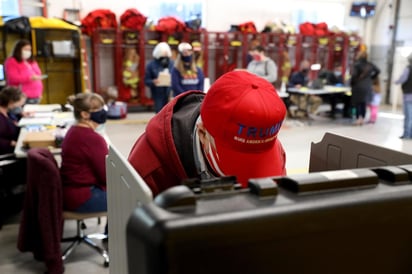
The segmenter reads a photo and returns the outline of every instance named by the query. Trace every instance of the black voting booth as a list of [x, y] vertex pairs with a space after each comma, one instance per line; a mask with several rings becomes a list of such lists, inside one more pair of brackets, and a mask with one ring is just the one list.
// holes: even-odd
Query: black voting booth
[[[319, 163], [312, 173], [280, 177], [251, 180], [248, 189], [240, 189], [231, 177], [215, 182], [189, 181], [187, 186], [183, 185], [172, 188], [158, 195], [153, 202], [137, 208], [130, 217], [127, 229], [127, 242], [129, 273], [336, 273], [398, 273], [412, 273], [412, 156], [327, 133], [319, 144], [312, 144], [311, 160], [316, 158]], [[334, 168], [346, 167], [338, 170], [328, 170], [327, 159], [334, 161]], [[349, 150], [357, 152], [347, 154]]]

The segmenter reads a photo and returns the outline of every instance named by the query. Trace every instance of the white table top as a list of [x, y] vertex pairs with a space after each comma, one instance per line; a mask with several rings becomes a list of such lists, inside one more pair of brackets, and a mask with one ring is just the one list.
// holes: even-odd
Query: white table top
[[290, 97], [288, 96], [290, 95], [286, 92], [278, 92], [279, 97], [284, 98]]
[[49, 125], [53, 126], [62, 125], [74, 124], [74, 117], [72, 112], [34, 112], [33, 115], [32, 115], [28, 117], [24, 117], [19, 120], [18, 126], [22, 127], [24, 126], [41, 125], [45, 126]]
[[[16, 158], [23, 158], [27, 157], [27, 150], [23, 145], [23, 141], [25, 138], [26, 134], [32, 130], [25, 127], [22, 127], [14, 150], [14, 155], [15, 153]], [[54, 154], [60, 154], [61, 152], [61, 148], [53, 147], [49, 147], [50, 151]]]
[[328, 94], [343, 93], [350, 92], [351, 88], [350, 87], [342, 86], [325, 86], [321, 89], [311, 89], [306, 87], [296, 88], [288, 88], [288, 92], [293, 93], [305, 94], [314, 95], [321, 95]]
[[[41, 108], [29, 107], [30, 112], [34, 109], [40, 110], [40, 112], [35, 111], [32, 116], [28, 117], [24, 117], [20, 120], [18, 125], [21, 127], [20, 132], [15, 148], [14, 152], [17, 158], [22, 158], [27, 157], [27, 149], [23, 145], [23, 141], [25, 137], [28, 132], [49, 130], [54, 131], [66, 131], [69, 127], [75, 123], [73, 112], [61, 112], [49, 111], [54, 107], [51, 105], [29, 105], [32, 106], [49, 106]], [[59, 154], [61, 150], [60, 148], [48, 148], [55, 154]], [[64, 127], [64, 129], [59, 129], [59, 127]]]
[[62, 109], [60, 104], [25, 104], [23, 108], [23, 111], [26, 112], [46, 112], [61, 111]]

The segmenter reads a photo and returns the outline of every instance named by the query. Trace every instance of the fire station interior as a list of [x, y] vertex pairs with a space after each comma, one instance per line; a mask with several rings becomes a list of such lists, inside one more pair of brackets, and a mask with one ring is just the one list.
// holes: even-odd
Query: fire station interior
[[[393, 84], [407, 64], [407, 57], [412, 51], [412, 39], [409, 28], [412, 17], [412, 3], [406, 0], [394, 0], [356, 1], [348, 0], [306, 1], [292, 0], [290, 4], [283, 1], [266, 2], [261, 0], [246, 4], [231, 1], [231, 4], [203, 0], [193, 1], [201, 5], [202, 17], [185, 23], [192, 23], [192, 29], [156, 31], [156, 21], [151, 21], [149, 12], [161, 6], [161, 0], [146, 4], [121, 0], [116, 2], [104, 1], [62, 1], [52, 0], [27, 1], [10, 1], [10, 9], [16, 6], [20, 16], [37, 17], [42, 19], [27, 32], [0, 31], [1, 42], [0, 65], [9, 56], [16, 41], [23, 38], [31, 40], [34, 56], [41, 69], [49, 77], [43, 81], [44, 89], [41, 104], [65, 104], [69, 95], [85, 92], [96, 92], [107, 98], [108, 91], [114, 89], [118, 92], [115, 100], [125, 106], [126, 114], [107, 121], [105, 131], [112, 144], [126, 159], [135, 142], [144, 131], [147, 124], [154, 115], [153, 102], [148, 88], [143, 82], [146, 64], [151, 61], [154, 47], [160, 42], [167, 42], [175, 54], [180, 42], [197, 43], [201, 46], [200, 65], [205, 77], [205, 92], [223, 74], [238, 69], [245, 69], [247, 65], [247, 55], [254, 41], [258, 41], [266, 50], [266, 54], [275, 61], [278, 69], [278, 80], [275, 85], [279, 92], [286, 92], [286, 83], [291, 73], [298, 70], [301, 62], [306, 59], [313, 65], [309, 75], [311, 80], [318, 79], [320, 68], [331, 70], [339, 63], [347, 87], [355, 59], [360, 51], [367, 51], [370, 61], [380, 68], [380, 84], [382, 97], [376, 122], [355, 127], [353, 118], [345, 118], [340, 112], [343, 108], [343, 102], [337, 105], [339, 115], [334, 119], [329, 118], [330, 106], [327, 100], [321, 104], [317, 115], [306, 117], [287, 115], [278, 136], [286, 152], [286, 167], [288, 175], [308, 174], [310, 170], [311, 148], [315, 143], [321, 142], [326, 133], [330, 133], [398, 152], [412, 155], [412, 141], [399, 138], [403, 133], [404, 121], [401, 86]], [[19, 211], [5, 218], [0, 230], [0, 273], [44, 273], [46, 269], [43, 262], [35, 260], [30, 252], [22, 253], [17, 249], [20, 215]], [[64, 265], [66, 273], [125, 273], [127, 267], [116, 262], [104, 265], [100, 255], [81, 243]], [[311, 27], [331, 19], [334, 11], [330, 10], [311, 17], [302, 11], [306, 8], [311, 10], [309, 2], [316, 7], [323, 4], [338, 8], [343, 23], [340, 30], [330, 26], [327, 32], [304, 33], [303, 23], [312, 21]], [[100, 9], [112, 10], [117, 19], [118, 26], [99, 27], [86, 31], [78, 24], [91, 12]], [[135, 8], [148, 17], [146, 23], [135, 29], [122, 27], [119, 20], [122, 13], [128, 8]], [[124, 63], [132, 53], [138, 57], [137, 75], [138, 79], [137, 85], [131, 86], [124, 81]], [[85, 220], [87, 234], [103, 232], [107, 218]], [[70, 235], [76, 232], [76, 223], [65, 221], [64, 235]], [[254, 22], [255, 30], [238, 27], [247, 22]], [[189, 1], [178, 0], [172, 1], [182, 6], [189, 5]], [[7, 85], [4, 76], [0, 81], [1, 86]], [[54, 20], [62, 20], [57, 28], [54, 24]], [[8, 14], [0, 7], [3, 17]], [[109, 240], [108, 252], [111, 257]], [[5, 20], [0, 28], [4, 28]]]

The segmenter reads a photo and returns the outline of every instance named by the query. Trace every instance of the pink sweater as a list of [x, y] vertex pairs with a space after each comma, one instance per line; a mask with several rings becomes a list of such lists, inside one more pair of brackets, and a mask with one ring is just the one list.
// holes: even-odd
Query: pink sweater
[[33, 80], [30, 78], [34, 75], [41, 75], [41, 71], [36, 61], [30, 62], [19, 62], [13, 57], [8, 57], [5, 63], [5, 72], [7, 81], [7, 85], [12, 86], [16, 86], [20, 87], [23, 92], [29, 98], [41, 98], [43, 90], [43, 84], [41, 80]]

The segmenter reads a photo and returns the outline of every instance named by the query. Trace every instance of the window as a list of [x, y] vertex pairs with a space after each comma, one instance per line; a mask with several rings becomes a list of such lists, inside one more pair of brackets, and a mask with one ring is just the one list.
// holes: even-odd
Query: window
[[339, 3], [315, 2], [308, 3], [306, 2], [299, 2], [295, 9], [293, 10], [292, 15], [292, 24], [298, 26], [302, 23], [306, 22], [315, 23], [326, 22], [329, 28], [335, 26], [339, 28], [339, 29], [343, 29], [344, 23], [345, 8], [343, 4]]
[[202, 19], [203, 0], [196, 0], [192, 1], [188, 0], [177, 0], [173, 1], [164, 1], [150, 4], [147, 15], [150, 21], [152, 21], [155, 25], [161, 17], [172, 16], [177, 18], [185, 22], [197, 19], [203, 20]]
[[15, 17], [20, 15], [19, 6], [19, 1], [17, 0], [0, 0], [0, 15], [4, 17]]

